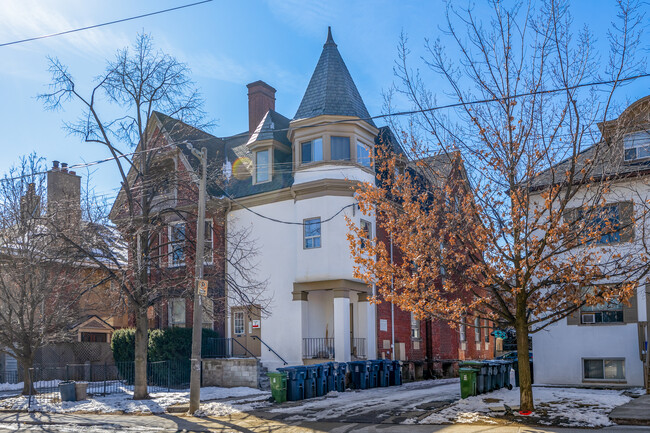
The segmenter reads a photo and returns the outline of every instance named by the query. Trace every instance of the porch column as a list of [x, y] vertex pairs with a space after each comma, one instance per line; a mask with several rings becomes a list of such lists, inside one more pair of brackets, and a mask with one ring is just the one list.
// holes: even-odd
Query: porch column
[[340, 362], [349, 362], [351, 359], [350, 322], [350, 309], [349, 290], [344, 289], [340, 290], [334, 290], [333, 297], [334, 322], [335, 354], [335, 361]]
[[309, 329], [308, 297], [308, 291], [301, 291], [297, 292], [293, 291], [293, 302], [299, 302], [300, 306], [301, 322], [301, 328], [298, 333], [300, 336], [300, 359], [304, 359], [304, 339], [309, 337]]
[[376, 319], [375, 306], [369, 302], [371, 295], [365, 292], [360, 292], [358, 295], [360, 337], [366, 338], [366, 351], [367, 359], [376, 359], [377, 344], [376, 335]]

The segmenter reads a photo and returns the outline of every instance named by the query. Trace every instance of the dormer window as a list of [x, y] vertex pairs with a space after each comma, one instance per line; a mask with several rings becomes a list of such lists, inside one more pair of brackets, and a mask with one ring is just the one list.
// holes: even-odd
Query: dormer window
[[264, 150], [260, 150], [255, 153], [255, 183], [259, 183], [268, 182], [271, 176], [270, 173], [270, 152], [269, 148]]
[[323, 151], [322, 138], [319, 138], [309, 141], [301, 143], [301, 163], [304, 164], [323, 160]]
[[357, 162], [361, 165], [370, 169], [371, 165], [371, 159], [369, 147], [360, 141], [357, 141]]
[[331, 136], [331, 160], [341, 160], [350, 161], [350, 137], [345, 137]]
[[639, 132], [628, 134], [623, 137], [624, 149], [624, 161], [632, 161], [640, 159], [650, 158], [650, 132], [646, 131]]

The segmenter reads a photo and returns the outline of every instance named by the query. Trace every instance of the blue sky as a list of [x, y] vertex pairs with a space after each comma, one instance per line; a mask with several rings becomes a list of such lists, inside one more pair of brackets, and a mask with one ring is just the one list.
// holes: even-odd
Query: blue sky
[[[107, 58], [112, 58], [116, 50], [130, 44], [138, 32], [145, 31], [151, 34], [157, 47], [187, 63], [205, 99], [208, 116], [218, 122], [212, 133], [220, 137], [247, 130], [247, 107], [246, 84], [261, 78], [277, 89], [276, 110], [290, 118], [294, 115], [325, 41], [328, 24], [332, 26], [334, 38], [371, 115], [382, 114], [382, 93], [394, 82], [393, 69], [400, 32], [404, 29], [408, 34], [415, 59], [422, 54], [423, 39], [439, 37], [444, 5], [440, 0], [420, 1], [356, 1], [336, 0], [316, 1], [292, 0], [218, 1], [143, 19], [63, 36], [0, 48], [0, 124], [3, 132], [0, 136], [0, 173], [4, 173], [22, 155], [35, 151], [49, 161], [56, 159], [72, 164], [107, 157], [104, 149], [67, 135], [62, 126], [63, 120], [74, 120], [79, 111], [73, 106], [61, 112], [47, 112], [35, 97], [47, 89], [49, 78], [46, 55], [57, 57], [70, 68], [78, 82], [90, 88], [92, 78], [102, 72]], [[189, 3], [192, 0], [113, 0], [109, 2], [96, 0], [1, 0], [0, 5], [0, 43], [76, 28]], [[576, 22], [589, 24], [602, 42], [614, 9], [614, 1], [572, 1]], [[114, 196], [118, 187], [112, 164], [100, 165], [93, 175], [96, 193]], [[637, 99], [650, 93], [650, 80], [624, 88], [618, 96], [621, 102]], [[439, 83], [432, 79], [430, 88], [437, 90]]]

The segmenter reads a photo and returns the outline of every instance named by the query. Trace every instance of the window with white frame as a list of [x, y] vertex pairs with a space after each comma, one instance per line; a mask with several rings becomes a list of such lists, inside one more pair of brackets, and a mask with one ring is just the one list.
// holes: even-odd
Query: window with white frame
[[323, 149], [322, 138], [319, 138], [309, 141], [301, 143], [301, 163], [305, 164], [313, 162], [322, 161], [323, 159]]
[[242, 311], [237, 311], [233, 313], [233, 331], [235, 335], [242, 335], [245, 333], [245, 329], [244, 312]]
[[185, 299], [181, 298], [174, 298], [169, 300], [168, 306], [169, 318], [169, 327], [184, 327], [186, 324], [186, 306]]
[[489, 343], [490, 332], [489, 331], [489, 322], [486, 318], [486, 320], [484, 320], [485, 333], [485, 338], [484, 342], [487, 343]]
[[363, 232], [363, 236], [361, 239], [361, 248], [365, 248], [366, 246], [366, 242], [369, 242], [372, 238], [372, 224], [368, 221], [361, 219], [360, 222], [360, 228], [361, 228]]
[[204, 264], [213, 264], [213, 247], [214, 238], [213, 225], [213, 221], [210, 219], [205, 221], [205, 227], [204, 250]]
[[420, 339], [420, 320], [417, 320], [415, 314], [411, 312], [411, 338], [414, 339]]
[[466, 318], [462, 316], [461, 321], [459, 328], [460, 341], [462, 342], [466, 342]]
[[370, 148], [366, 145], [360, 141], [357, 141], [357, 145], [356, 149], [357, 153], [357, 162], [365, 167], [371, 168], [371, 163]]
[[475, 318], [474, 323], [475, 342], [480, 344], [481, 340], [481, 333], [480, 320], [479, 318]]
[[321, 246], [321, 221], [320, 217], [304, 220], [304, 242], [303, 244], [305, 249], [309, 249], [318, 248]]
[[625, 359], [622, 358], [618, 359], [609, 359], [605, 358], [603, 359], [583, 359], [583, 378], [586, 380], [616, 380], [618, 381], [625, 380]]
[[261, 183], [266, 182], [270, 180], [270, 149], [262, 150], [256, 152], [255, 157], [255, 183]]
[[350, 161], [350, 137], [346, 137], [332, 136], [330, 140], [331, 160], [343, 160]]
[[624, 151], [624, 161], [633, 161], [639, 159], [650, 158], [650, 131], [641, 131], [638, 132], [627, 134], [623, 137]]
[[170, 266], [185, 266], [185, 224], [182, 222], [177, 222], [175, 223], [171, 223], [169, 227], [168, 240], [169, 262]]

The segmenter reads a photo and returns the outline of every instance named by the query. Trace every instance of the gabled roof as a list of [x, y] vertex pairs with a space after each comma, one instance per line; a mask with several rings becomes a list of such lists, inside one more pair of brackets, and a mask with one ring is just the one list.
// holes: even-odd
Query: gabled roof
[[375, 126], [358, 91], [356, 86], [333, 40], [331, 33], [331, 28], [328, 28], [328, 36], [321, 55], [296, 114], [293, 120], [311, 118], [321, 115], [338, 115], [358, 117]]
[[269, 110], [265, 115], [251, 136], [247, 143], [248, 144], [269, 139], [277, 141], [291, 147], [291, 143], [287, 135], [287, 131], [289, 127], [289, 119], [276, 112], [273, 110]]

